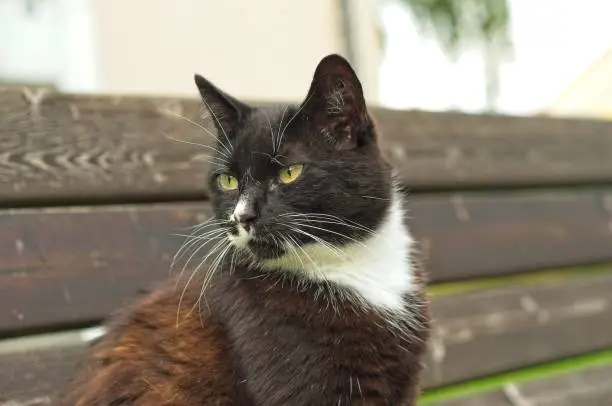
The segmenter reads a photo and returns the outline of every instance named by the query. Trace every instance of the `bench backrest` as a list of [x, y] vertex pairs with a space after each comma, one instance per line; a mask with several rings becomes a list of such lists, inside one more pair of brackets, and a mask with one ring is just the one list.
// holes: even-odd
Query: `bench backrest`
[[[543, 269], [612, 262], [612, 123], [589, 120], [565, 120], [542, 117], [528, 118], [372, 109], [383, 134], [382, 147], [407, 188], [410, 222], [431, 279], [435, 325], [425, 386], [432, 387], [612, 346], [609, 302], [602, 303], [612, 290], [610, 274], [598, 269], [559, 273], [549, 278], [539, 271], [526, 281], [496, 283], [499, 276], [521, 274]], [[168, 277], [171, 259], [182, 242], [176, 234], [210, 216], [203, 148], [170, 139], [210, 145], [212, 140], [202, 132], [201, 107], [196, 99], [69, 95], [38, 89], [0, 89], [0, 337], [5, 338], [95, 325], [153, 282]], [[4, 358], [5, 365], [24, 365], [25, 360]], [[481, 281], [446, 284], [476, 278]]]

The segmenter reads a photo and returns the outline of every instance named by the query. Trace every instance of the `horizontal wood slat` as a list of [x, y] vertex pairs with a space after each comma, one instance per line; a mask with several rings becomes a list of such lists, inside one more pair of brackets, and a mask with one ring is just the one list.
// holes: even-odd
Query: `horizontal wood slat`
[[515, 406], [519, 405], [540, 406], [605, 406], [612, 405], [612, 365], [593, 367], [579, 371], [519, 384], [508, 384], [501, 390], [481, 394], [470, 397], [433, 403], [437, 406]]
[[[612, 346], [612, 299], [609, 294], [612, 289], [612, 272], [604, 276], [581, 277], [553, 284], [523, 288], [497, 288], [475, 293], [468, 293], [433, 299], [433, 315], [436, 321], [436, 336], [432, 342], [424, 377], [424, 386], [429, 388], [490, 374], [581, 354]], [[86, 350], [86, 344], [80, 341], [64, 348], [58, 347], [0, 354], [0, 393], [8, 400], [53, 397], [67, 381]], [[530, 397], [543, 396], [540, 392], [553, 385], [524, 384], [523, 394]], [[568, 397], [573, 390], [578, 397], [579, 388], [571, 380], [566, 380]], [[541, 405], [552, 406], [554, 402]]]
[[[157, 197], [174, 198], [206, 195], [206, 163], [199, 159], [209, 152], [204, 148], [170, 140], [167, 136], [184, 141], [209, 145], [211, 139], [198, 125], [211, 126], [210, 120], [202, 120], [200, 103], [195, 99], [73, 95], [62, 94], [43, 89], [16, 90], [12, 88], [0, 88], [0, 203], [7, 205], [31, 200], [100, 199], [118, 198], [148, 199]], [[383, 131], [382, 149], [398, 170], [405, 183], [414, 188], [485, 186], [514, 186], [540, 184], [562, 184], [580, 182], [612, 182], [612, 123], [602, 121], [472, 115], [388, 110], [373, 107], [372, 112]]]
[[209, 204], [188, 204], [130, 206], [36, 210], [11, 210], [0, 213], [0, 258], [0, 334], [7, 334], [14, 330], [24, 330], [59, 324], [81, 323], [99, 319], [157, 280], [169, 277], [170, 261], [184, 239], [171, 234], [188, 233], [185, 229], [204, 220], [210, 212]]
[[19, 352], [11, 354], [0, 354], [0, 406], [74, 406], [65, 404], [61, 401], [62, 393], [74, 375], [74, 370], [77, 364], [86, 354], [87, 347], [83, 345], [78, 345], [71, 347], [54, 347], [44, 350], [40, 349], [26, 352]]
[[[65, 323], [80, 323], [98, 320], [152, 282], [168, 277], [171, 258], [183, 241], [183, 237], [173, 236], [202, 221], [212, 210], [207, 202], [172, 204], [82, 207], [42, 209], [11, 209], [0, 211], [0, 335], [13, 331]], [[413, 196], [408, 202], [413, 232], [420, 243], [419, 247], [432, 281], [445, 281], [477, 276], [494, 276], [538, 267], [567, 265], [608, 260], [612, 261], [612, 243], [611, 216], [602, 205], [602, 189], [570, 193], [510, 193], [506, 195]]]
[[612, 189], [578, 189], [562, 191], [463, 193], [448, 195], [416, 195], [408, 198], [407, 205], [411, 228], [420, 241], [420, 249], [434, 281], [449, 281], [463, 278], [502, 275], [520, 271], [612, 261]]
[[610, 272], [603, 275], [585, 275], [550, 284], [493, 289], [477, 292], [438, 298], [432, 301], [432, 312], [435, 320], [428, 359], [428, 368], [423, 378], [429, 387], [457, 382], [583, 354], [612, 347], [612, 266]]

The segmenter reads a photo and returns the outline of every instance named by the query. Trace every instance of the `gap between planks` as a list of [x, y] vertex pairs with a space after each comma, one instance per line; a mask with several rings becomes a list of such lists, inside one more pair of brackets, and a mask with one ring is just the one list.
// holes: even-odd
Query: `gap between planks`
[[500, 390], [504, 393], [509, 400], [520, 406], [520, 400], [521, 396], [516, 389], [519, 384], [557, 377], [566, 374], [579, 372], [589, 368], [612, 365], [612, 348], [588, 354], [564, 359], [507, 372], [492, 375], [487, 377], [479, 378], [456, 384], [447, 385], [425, 390], [419, 402], [419, 406], [433, 405], [438, 402], [470, 397]]

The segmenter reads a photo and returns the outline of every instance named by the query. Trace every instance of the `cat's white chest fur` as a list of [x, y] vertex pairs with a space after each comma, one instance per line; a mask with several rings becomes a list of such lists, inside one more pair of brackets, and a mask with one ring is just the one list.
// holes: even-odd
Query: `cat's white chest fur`
[[349, 244], [337, 250], [333, 250], [320, 244], [309, 244], [298, 250], [289, 250], [287, 255], [272, 261], [267, 261], [266, 266], [293, 269], [306, 272], [314, 279], [327, 280], [354, 291], [370, 306], [392, 312], [400, 312], [404, 310], [404, 295], [413, 289], [415, 281], [411, 255], [411, 248], [414, 241], [404, 222], [402, 198], [399, 193], [393, 193], [387, 215], [380, 226], [366, 240]]

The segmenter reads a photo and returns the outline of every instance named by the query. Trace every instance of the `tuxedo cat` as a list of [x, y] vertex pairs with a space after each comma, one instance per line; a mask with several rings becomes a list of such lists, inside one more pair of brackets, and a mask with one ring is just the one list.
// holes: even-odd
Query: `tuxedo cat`
[[70, 404], [79, 406], [160, 405], [193, 406], [210, 405], [265, 406], [415, 405], [419, 392], [419, 377], [428, 334], [429, 321], [423, 283], [412, 253], [413, 241], [405, 223], [402, 193], [397, 189], [390, 165], [382, 157], [377, 144], [379, 136], [368, 113], [360, 82], [346, 59], [331, 54], [319, 62], [309, 90], [302, 104], [271, 107], [253, 107], [233, 98], [197, 74], [195, 81], [217, 131], [217, 143], [210, 175], [210, 191], [216, 217], [199, 226], [192, 242], [195, 273], [167, 282], [111, 320], [108, 333], [96, 344], [71, 387]]

